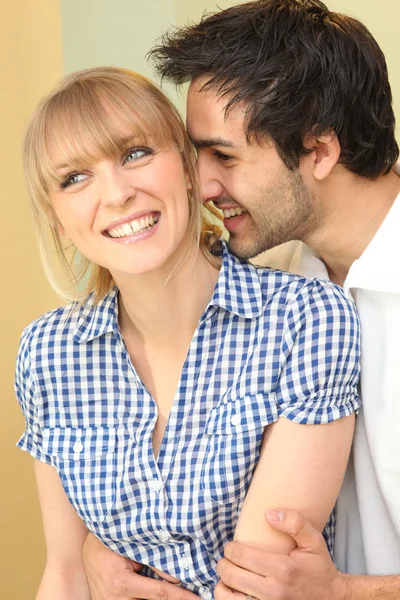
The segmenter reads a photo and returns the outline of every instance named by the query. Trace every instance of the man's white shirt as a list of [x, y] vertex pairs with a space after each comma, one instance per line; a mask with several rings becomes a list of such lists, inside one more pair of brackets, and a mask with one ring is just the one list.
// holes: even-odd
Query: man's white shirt
[[[353, 263], [344, 284], [345, 291], [353, 297], [360, 315], [362, 330], [361, 387], [363, 406], [357, 420], [352, 455], [338, 503], [336, 539], [336, 562], [341, 571], [357, 574], [400, 574], [400, 195], [394, 203], [385, 220], [361, 257]], [[312, 250], [300, 242], [290, 242], [263, 255], [263, 264], [310, 277], [329, 278], [324, 264]]]

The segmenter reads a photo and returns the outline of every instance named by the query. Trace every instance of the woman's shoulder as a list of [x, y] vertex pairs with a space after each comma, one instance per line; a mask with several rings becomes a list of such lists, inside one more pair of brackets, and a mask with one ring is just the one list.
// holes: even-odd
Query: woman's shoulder
[[66, 334], [77, 325], [80, 315], [81, 317], [83, 305], [79, 305], [78, 303], [71, 303], [46, 312], [34, 320], [23, 329], [22, 337], [39, 337], [47, 334], [49, 335], [61, 326]]
[[19, 356], [23, 355], [32, 359], [32, 354], [36, 355], [43, 352], [44, 350], [48, 351], [53, 345], [56, 338], [64, 345], [68, 343], [68, 339], [72, 339], [78, 325], [82, 312], [83, 306], [76, 303], [71, 303], [47, 312], [34, 320], [24, 328], [21, 335], [19, 352]]
[[83, 327], [88, 326], [92, 320], [96, 319], [96, 315], [106, 312], [109, 307], [110, 303], [115, 301], [116, 295], [114, 291], [108, 294], [98, 304], [94, 303], [91, 295], [81, 302], [76, 301], [47, 312], [36, 319], [24, 328], [21, 337], [20, 348], [22, 347], [30, 352], [37, 352], [57, 347], [66, 349], [68, 345], [77, 343], [79, 340], [79, 333]]
[[307, 314], [316, 318], [320, 318], [322, 314], [334, 318], [340, 318], [357, 322], [358, 318], [354, 301], [351, 296], [347, 295], [343, 288], [328, 279], [322, 278], [311, 278], [268, 267], [260, 267], [254, 266], [255, 270], [259, 279], [265, 306], [275, 305], [282, 311], [285, 307], [287, 313], [297, 312], [298, 316]]
[[233, 255], [225, 244], [224, 251], [228, 259], [226, 263], [229, 269], [226, 279], [230, 288], [234, 286], [243, 301], [248, 301], [253, 304], [257, 303], [259, 309], [258, 316], [264, 315], [270, 318], [274, 311], [280, 314], [292, 312], [313, 314], [326, 312], [330, 313], [334, 312], [338, 313], [343, 312], [349, 318], [356, 318], [354, 301], [351, 297], [346, 295], [342, 288], [326, 278], [314, 278], [267, 266], [261, 266], [239, 258]]

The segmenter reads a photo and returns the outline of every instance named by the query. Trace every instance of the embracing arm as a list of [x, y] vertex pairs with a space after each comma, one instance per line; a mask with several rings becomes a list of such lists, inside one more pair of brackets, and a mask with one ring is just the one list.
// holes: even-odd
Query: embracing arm
[[[400, 576], [349, 576], [343, 576], [342, 596], [337, 596], [337, 600], [398, 600], [400, 596]], [[336, 600], [335, 596], [333, 600]]]
[[290, 510], [281, 512], [279, 519], [276, 510], [269, 510], [265, 515], [272, 527], [290, 536], [296, 545], [295, 549], [287, 556], [237, 542], [231, 542], [225, 548], [225, 557], [218, 564], [218, 572], [221, 578], [221, 585], [217, 586], [215, 596], [217, 600], [233, 600], [237, 597], [228, 586], [238, 588], [245, 594], [261, 600], [274, 600], [279, 597], [288, 600], [397, 600], [400, 596], [400, 576], [358, 576], [348, 575], [337, 571], [329, 555], [323, 537], [299, 512]]
[[72, 600], [90, 600], [90, 594], [83, 569], [81, 556], [83, 543], [87, 533], [87, 529], [70, 504], [54, 467], [35, 460], [35, 471], [43, 522], [47, 554], [46, 565], [36, 600]]

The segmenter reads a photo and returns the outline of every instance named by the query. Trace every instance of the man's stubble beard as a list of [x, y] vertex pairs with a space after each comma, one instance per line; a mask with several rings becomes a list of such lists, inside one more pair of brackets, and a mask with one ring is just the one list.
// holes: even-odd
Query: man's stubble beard
[[306, 241], [307, 237], [314, 229], [319, 220], [319, 213], [317, 201], [313, 194], [308, 190], [300, 173], [287, 170], [284, 174], [279, 176], [274, 184], [269, 186], [267, 190], [260, 189], [259, 198], [248, 211], [248, 226], [245, 233], [231, 233], [229, 239], [229, 245], [233, 254], [239, 258], [247, 260], [286, 242], [294, 240]]

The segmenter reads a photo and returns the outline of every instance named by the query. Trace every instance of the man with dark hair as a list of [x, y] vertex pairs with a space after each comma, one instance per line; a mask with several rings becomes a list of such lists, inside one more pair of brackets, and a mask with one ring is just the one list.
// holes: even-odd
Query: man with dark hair
[[[188, 132], [198, 152], [199, 171], [204, 198], [222, 210], [231, 248], [239, 256], [247, 259], [288, 242], [265, 256], [268, 264], [310, 276], [329, 277], [353, 296], [359, 311], [363, 330], [362, 391], [364, 405], [356, 427], [353, 455], [338, 504], [336, 551], [337, 570], [329, 556], [321, 534], [299, 514], [286, 507], [266, 507], [269, 524], [294, 538], [298, 547], [286, 557], [231, 541], [217, 567], [221, 580], [214, 594], [217, 600], [237, 599], [237, 593], [259, 599], [317, 600], [400, 599], [400, 531], [400, 449], [397, 432], [400, 396], [397, 374], [400, 356], [400, 238], [397, 231], [400, 220], [400, 180], [393, 169], [399, 154], [394, 134], [395, 124], [385, 58], [373, 37], [358, 20], [329, 11], [320, 0], [259, 0], [239, 5], [204, 18], [200, 24], [172, 31], [150, 54], [161, 76], [178, 84], [190, 81], [187, 116]], [[138, 597], [189, 600], [188, 592], [166, 583], [148, 581], [133, 572], [125, 578], [124, 596], [112, 595], [116, 598]], [[84, 553], [91, 587], [105, 588], [102, 583], [95, 584], [96, 564], [107, 565], [109, 555], [89, 536]], [[136, 568], [117, 556], [115, 566], [127, 572]], [[102, 568], [105, 582], [108, 569]], [[94, 600], [108, 597], [92, 595]]]

